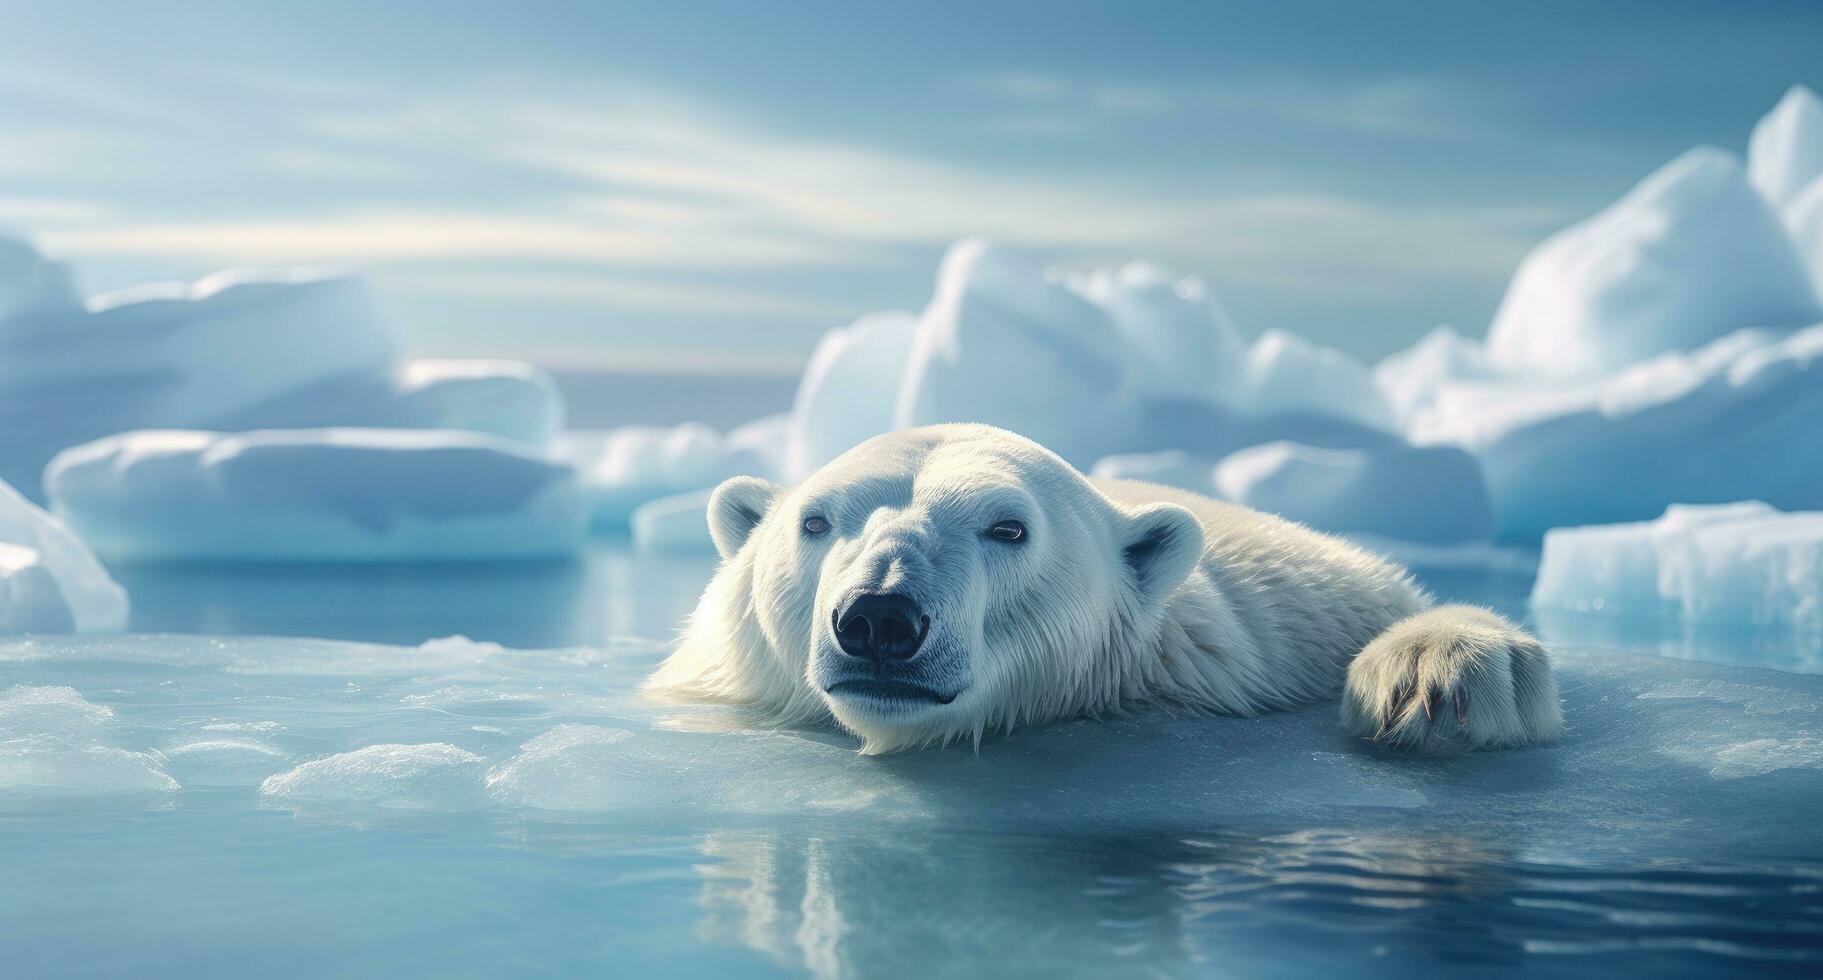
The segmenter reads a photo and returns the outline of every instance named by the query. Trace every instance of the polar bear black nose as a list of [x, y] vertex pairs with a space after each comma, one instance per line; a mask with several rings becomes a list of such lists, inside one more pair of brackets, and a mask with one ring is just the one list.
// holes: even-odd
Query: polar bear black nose
[[844, 653], [878, 662], [908, 659], [918, 652], [929, 626], [929, 617], [922, 615], [916, 603], [904, 595], [893, 593], [869, 593], [856, 596], [836, 611], [833, 623], [838, 644]]

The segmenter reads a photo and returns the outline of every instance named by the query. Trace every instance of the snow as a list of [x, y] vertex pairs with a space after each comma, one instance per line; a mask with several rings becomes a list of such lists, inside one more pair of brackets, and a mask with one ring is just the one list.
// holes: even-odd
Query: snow
[[1486, 540], [1492, 529], [1492, 511], [1475, 459], [1454, 447], [1365, 450], [1324, 449], [1288, 442], [1274, 442], [1242, 450], [1223, 459], [1214, 470], [1214, 486], [1219, 496], [1329, 532], [1380, 536], [1409, 541], [1438, 543]]
[[632, 539], [636, 550], [643, 552], [704, 552], [713, 551], [714, 543], [708, 531], [707, 518], [708, 503], [714, 489], [704, 489], [660, 498], [646, 503], [634, 510], [630, 520]]
[[115, 631], [125, 628], [129, 602], [125, 591], [114, 581], [84, 541], [71, 532], [65, 523], [30, 502], [4, 482], [0, 482], [0, 634], [24, 632]]
[[514, 441], [473, 433], [428, 430], [326, 429], [246, 432], [152, 431], [125, 433], [67, 450], [47, 470], [46, 484], [55, 512], [109, 561], [240, 559], [275, 561], [533, 558], [569, 555], [581, 547], [587, 519], [585, 499], [573, 468], [542, 456]]
[[1789, 89], [1774, 108], [1755, 125], [1749, 142], [1748, 171], [1751, 184], [1775, 207], [1788, 206], [1807, 188], [1823, 176], [1823, 99], [1802, 84]]
[[646, 502], [680, 493], [711, 488], [735, 474], [773, 478], [779, 451], [780, 424], [773, 420], [760, 420], [724, 435], [698, 422], [671, 427], [631, 426], [600, 432], [572, 432], [562, 435], [555, 453], [578, 468], [591, 504], [593, 525], [608, 530], [629, 528], [633, 511]]
[[1823, 320], [1823, 306], [1788, 233], [1764, 199], [1751, 186], [1737, 157], [1714, 147], [1696, 147], [1652, 174], [1619, 201], [1588, 220], [1558, 232], [1533, 250], [1522, 262], [1491, 325], [1487, 344], [1493, 365], [1506, 370], [1581, 376], [1619, 369], [1661, 353], [1694, 348], [1746, 327], [1797, 327]]
[[1725, 623], [1823, 631], [1823, 512], [1783, 513], [1757, 500], [1723, 505], [1671, 507], [1656, 521], [1555, 529], [1545, 536], [1540, 572], [1532, 594], [1533, 606], [1656, 617], [1669, 614], [1687, 622]]
[[[207, 786], [257, 788], [259, 804], [354, 821], [384, 809], [539, 811], [621, 817], [661, 826], [777, 821], [793, 827], [821, 816], [882, 830], [966, 826], [972, 830], [1130, 832], [1207, 827], [1213, 818], [1286, 818], [1337, 830], [1422, 819], [1431, 830], [1536, 835], [1558, 846], [1660, 834], [1669, 820], [1681, 835], [1723, 834], [1737, 846], [1768, 845], [1787, 853], [1815, 849], [1815, 827], [1779, 817], [1823, 806], [1823, 678], [1587, 650], [1556, 651], [1568, 729], [1562, 744], [1536, 750], [1418, 761], [1341, 735], [1330, 706], [1247, 719], [1186, 717], [1166, 712], [1061, 724], [990, 739], [980, 748], [871, 758], [837, 732], [756, 730], [735, 710], [649, 703], [636, 692], [639, 681], [663, 653], [656, 643], [601, 650], [516, 651], [475, 644], [399, 648], [325, 641], [166, 636], [78, 638], [0, 641], [0, 667], [34, 683], [0, 693], [0, 793], [43, 799], [152, 793], [186, 799]], [[206, 770], [195, 784], [172, 775]]]
[[1285, 331], [1269, 330], [1257, 339], [1248, 352], [1244, 385], [1246, 406], [1256, 415], [1301, 414], [1333, 417], [1375, 429], [1394, 430], [1393, 416], [1366, 366], [1341, 350], [1317, 345]]
[[1497, 535], [1505, 540], [1534, 540], [1552, 527], [1650, 519], [1674, 503], [1719, 503], [1755, 497], [1787, 510], [1823, 509], [1823, 442], [1816, 438], [1818, 419], [1823, 417], [1823, 326], [1792, 332], [1749, 330], [1726, 336], [1688, 354], [1665, 354], [1609, 376], [1588, 381], [1531, 385], [1457, 386], [1413, 422], [1412, 441], [1424, 445], [1456, 445], [1478, 458], [1494, 506]]

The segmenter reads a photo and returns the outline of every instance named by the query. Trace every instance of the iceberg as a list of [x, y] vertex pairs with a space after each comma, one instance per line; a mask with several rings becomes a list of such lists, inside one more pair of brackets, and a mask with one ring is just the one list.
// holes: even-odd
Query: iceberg
[[1326, 416], [1378, 430], [1392, 431], [1396, 428], [1391, 409], [1387, 405], [1367, 368], [1344, 351], [1317, 345], [1295, 335], [1271, 329], [1257, 339], [1248, 352], [1244, 386], [1244, 405], [1253, 415], [1263, 417], [1294, 414]]
[[818, 343], [800, 379], [790, 417], [784, 473], [791, 480], [802, 479], [857, 444], [893, 429], [901, 380], [912, 346], [918, 320], [905, 312], [885, 312], [862, 317], [849, 327], [828, 331]]
[[1216, 460], [1202, 455], [1173, 449], [1146, 453], [1117, 454], [1097, 460], [1089, 474], [1096, 479], [1120, 479], [1144, 481], [1169, 486], [1212, 497], [1219, 497], [1214, 480]]
[[1552, 527], [1648, 520], [1675, 503], [1717, 503], [1756, 498], [1785, 510], [1823, 509], [1823, 444], [1814, 435], [1823, 413], [1823, 324], [1792, 332], [1745, 329], [1692, 352], [1665, 354], [1605, 378], [1556, 384], [1455, 386], [1412, 423], [1412, 441], [1420, 445], [1459, 446], [1479, 459], [1494, 509], [1498, 538], [1532, 542]]
[[1823, 632], [1823, 512], [1783, 513], [1758, 500], [1720, 505], [1671, 507], [1655, 521], [1554, 529], [1545, 535], [1539, 574], [1530, 598], [1534, 607], [1659, 618], [1671, 615], [1682, 621], [1763, 626]]
[[1793, 85], [1771, 111], [1756, 124], [1749, 140], [1748, 173], [1750, 182], [1776, 209], [1788, 206], [1823, 175], [1823, 99], [1805, 85]]
[[1440, 392], [1454, 383], [1495, 381], [1500, 375], [1489, 365], [1485, 348], [1479, 341], [1463, 337], [1448, 325], [1435, 328], [1410, 347], [1389, 355], [1374, 366], [1371, 377], [1403, 431], [1413, 420], [1433, 407]]
[[1106, 312], [1119, 332], [1135, 365], [1134, 384], [1153, 397], [1207, 399], [1234, 406], [1242, 399], [1248, 348], [1228, 315], [1200, 279], [1193, 277], [1175, 279], [1157, 266], [1135, 261], [1118, 268], [1098, 269], [1066, 278], [1067, 284]]
[[640, 552], [714, 552], [714, 542], [708, 530], [707, 511], [713, 489], [705, 489], [660, 498], [644, 503], [634, 510], [630, 519], [633, 545]]
[[1745, 327], [1800, 327], [1823, 319], [1823, 305], [1790, 236], [1764, 198], [1750, 184], [1737, 157], [1715, 147], [1698, 147], [1662, 167], [1608, 209], [1547, 239], [1523, 260], [1497, 312], [1488, 336], [1488, 353], [1494, 366], [1506, 371], [1571, 376], [1617, 370], [1662, 353], [1694, 349]]
[[1218, 496], [1329, 532], [1393, 538], [1405, 541], [1444, 543], [1488, 540], [1493, 529], [1493, 515], [1477, 462], [1464, 451], [1451, 447], [1404, 447], [1375, 450], [1324, 449], [1288, 442], [1274, 442], [1241, 450], [1223, 459], [1214, 470], [1214, 485]]
[[431, 430], [327, 429], [225, 433], [183, 430], [130, 432], [71, 448], [55, 457], [45, 476], [53, 511], [109, 561], [236, 559], [272, 561], [505, 559], [568, 556], [582, 547], [588, 510], [575, 470], [514, 441], [473, 433]]
[[85, 542], [72, 533], [63, 522], [30, 502], [8, 485], [0, 481], [0, 634], [34, 632], [117, 631], [126, 627], [129, 600], [125, 591], [108, 573]]
[[981, 422], [1019, 431], [1081, 467], [1122, 448], [1134, 432], [1136, 419], [1123, 334], [1105, 311], [1062, 283], [1008, 251], [973, 239], [953, 246], [943, 260], [936, 293], [918, 321], [898, 395], [894, 427], [905, 428], [944, 422]]
[[18, 239], [0, 235], [0, 343], [5, 339], [7, 321], [16, 316], [33, 313], [75, 310], [81, 305], [68, 269], [63, 264], [47, 259], [28, 243]]
[[591, 502], [592, 522], [597, 529], [628, 529], [634, 510], [649, 501], [689, 491], [711, 488], [728, 477], [742, 474], [774, 479], [780, 431], [775, 421], [763, 420], [737, 429], [725, 436], [700, 422], [673, 426], [629, 426], [604, 432], [567, 432], [559, 439], [556, 456], [576, 465]]

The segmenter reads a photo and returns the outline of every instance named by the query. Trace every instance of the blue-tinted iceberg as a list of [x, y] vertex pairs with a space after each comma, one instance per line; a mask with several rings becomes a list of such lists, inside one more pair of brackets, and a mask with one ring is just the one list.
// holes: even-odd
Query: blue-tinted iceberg
[[1449, 390], [1413, 422], [1412, 437], [1419, 444], [1460, 446], [1479, 459], [1494, 509], [1499, 538], [1532, 541], [1552, 527], [1650, 519], [1673, 503], [1716, 503], [1758, 498], [1786, 510], [1823, 509], [1823, 441], [1815, 438], [1823, 415], [1823, 324], [1794, 332], [1741, 330], [1692, 352], [1665, 354], [1604, 378], [1558, 383], [1463, 385]]
[[1214, 480], [1216, 461], [1208, 457], [1175, 449], [1144, 453], [1115, 454], [1095, 462], [1090, 475], [1097, 478], [1137, 480], [1171, 486], [1207, 496], [1219, 496]]
[[634, 510], [630, 519], [632, 539], [636, 549], [642, 552], [713, 552], [714, 544], [708, 530], [707, 511], [712, 489], [703, 489], [656, 499], [643, 504]]
[[1106, 311], [1020, 256], [982, 242], [970, 241], [955, 245], [944, 258], [935, 295], [919, 319], [898, 397], [895, 426], [902, 428], [945, 422], [981, 422], [1019, 431], [1081, 466], [1126, 446], [1136, 431], [1136, 417], [1125, 339]]
[[1823, 175], [1823, 99], [1807, 87], [1798, 85], [1788, 90], [1777, 105], [1755, 125], [1749, 141], [1748, 174], [1752, 185], [1776, 208], [1788, 207]]
[[66, 450], [47, 469], [46, 486], [55, 512], [109, 561], [236, 559], [277, 561], [530, 558], [569, 555], [581, 547], [587, 523], [587, 505], [574, 469], [514, 441], [472, 433], [426, 430], [326, 429], [247, 432], [155, 431], [125, 433]]
[[1253, 415], [1263, 417], [1301, 415], [1338, 419], [1376, 430], [1394, 430], [1393, 416], [1367, 368], [1346, 352], [1314, 344], [1285, 331], [1271, 330], [1261, 335], [1250, 348], [1246, 364], [1244, 404]]
[[1176, 278], [1150, 263], [1134, 262], [1115, 268], [1099, 269], [1066, 278], [1068, 284], [1108, 314], [1124, 343], [1126, 356], [1133, 362], [1135, 386], [1155, 397], [1210, 400], [1237, 406], [1245, 397], [1248, 349], [1230, 317], [1201, 280], [1194, 277]]
[[1714, 147], [1698, 147], [1664, 166], [1603, 212], [1553, 235], [1525, 258], [1508, 289], [1489, 332], [1488, 347], [1493, 364], [1506, 370], [1565, 376], [1586, 375], [1619, 369], [1666, 351], [1690, 350], [1746, 327], [1798, 327], [1823, 320], [1823, 305], [1788, 232], [1767, 202], [1751, 185], [1737, 157]]
[[907, 313], [887, 312], [864, 316], [851, 326], [830, 331], [822, 337], [801, 377], [790, 418], [784, 472], [789, 479], [801, 479], [859, 443], [894, 428], [901, 378], [911, 351], [918, 320]]
[[1683, 621], [1781, 627], [1823, 632], [1823, 512], [1784, 513], [1756, 501], [1708, 506], [1672, 506], [1656, 521], [1554, 529], [1545, 536], [1540, 571], [1530, 599], [1535, 607], [1657, 618], [1670, 615]]
[[763, 419], [724, 434], [696, 422], [673, 427], [631, 426], [600, 432], [570, 432], [559, 440], [557, 456], [577, 466], [590, 501], [594, 526], [607, 530], [628, 529], [632, 514], [641, 504], [680, 493], [710, 488], [735, 474], [774, 478], [784, 437], [783, 426], [771, 419]]
[[0, 634], [120, 630], [126, 625], [128, 602], [126, 593], [107, 573], [88, 546], [57, 519], [27, 500], [5, 483], [0, 481]]
[[1486, 540], [1491, 534], [1494, 518], [1476, 460], [1456, 447], [1399, 447], [1375, 450], [1326, 449], [1279, 441], [1239, 451], [1223, 459], [1214, 470], [1214, 488], [1224, 498], [1329, 532], [1386, 537], [1415, 542], [1446, 543]]

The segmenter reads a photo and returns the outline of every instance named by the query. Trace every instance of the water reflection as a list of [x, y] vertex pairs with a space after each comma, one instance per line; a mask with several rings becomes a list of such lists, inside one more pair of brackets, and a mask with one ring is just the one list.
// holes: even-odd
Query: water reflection
[[1478, 971], [1540, 965], [1531, 954], [1551, 954], [1550, 966], [1572, 973], [1601, 973], [1622, 962], [1677, 974], [1704, 974], [1747, 962], [1815, 965], [1823, 955], [1822, 867], [1814, 865], [1562, 865], [1531, 860], [1505, 846], [1434, 833], [1222, 830], [1190, 837], [1067, 838], [949, 833], [916, 836], [747, 830], [714, 832], [701, 839], [701, 936], [712, 943], [749, 950], [774, 966], [819, 977], [921, 977], [986, 972], [998, 975], [1336, 975], [1377, 975], [1410, 971], [1415, 962]]

